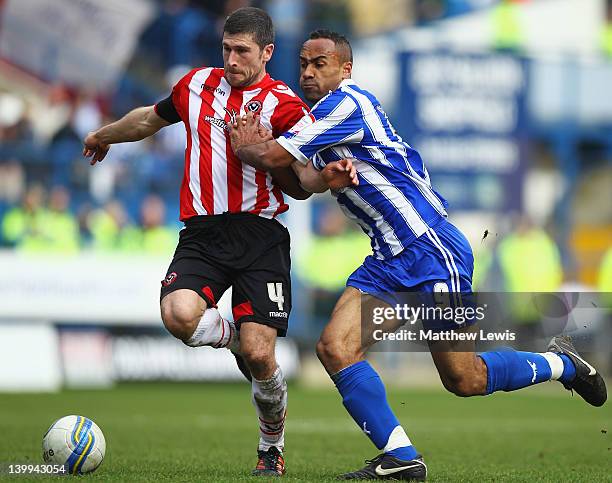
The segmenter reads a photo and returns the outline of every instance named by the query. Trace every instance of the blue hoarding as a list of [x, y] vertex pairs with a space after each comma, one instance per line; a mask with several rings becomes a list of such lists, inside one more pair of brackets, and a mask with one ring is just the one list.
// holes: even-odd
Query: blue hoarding
[[472, 210], [503, 211], [520, 210], [522, 206], [522, 188], [526, 162], [524, 141], [527, 70], [527, 61], [514, 56], [503, 54], [461, 54], [436, 51], [432, 52], [406, 52], [400, 54], [401, 87], [399, 117], [400, 132], [406, 141], [421, 153], [437, 190], [449, 201], [451, 210]]

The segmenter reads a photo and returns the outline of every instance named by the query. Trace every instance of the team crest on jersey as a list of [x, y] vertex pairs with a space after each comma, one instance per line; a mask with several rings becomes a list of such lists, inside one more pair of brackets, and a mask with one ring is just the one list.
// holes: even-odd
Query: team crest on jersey
[[245, 105], [246, 110], [253, 113], [256, 113], [261, 110], [262, 106], [262, 102], [258, 100], [252, 100]]

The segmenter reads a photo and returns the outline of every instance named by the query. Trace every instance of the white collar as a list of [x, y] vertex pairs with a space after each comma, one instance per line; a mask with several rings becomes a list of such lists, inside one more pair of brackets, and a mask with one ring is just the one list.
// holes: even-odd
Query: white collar
[[355, 85], [356, 84], [353, 79], [349, 78], [347, 79], [343, 79], [339, 85], [338, 88], [339, 89], [345, 86], [351, 85]]

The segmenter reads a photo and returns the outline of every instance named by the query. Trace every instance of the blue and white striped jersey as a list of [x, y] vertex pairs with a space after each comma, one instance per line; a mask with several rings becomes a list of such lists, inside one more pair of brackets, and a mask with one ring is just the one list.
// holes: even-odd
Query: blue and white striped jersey
[[312, 123], [301, 122], [276, 140], [299, 161], [306, 165], [311, 158], [316, 169], [322, 170], [327, 163], [344, 158], [353, 158], [360, 184], [334, 193], [345, 214], [356, 221], [371, 238], [374, 256], [379, 259], [387, 259], [397, 255], [409, 244], [446, 216], [447, 202], [432, 188], [429, 176], [419, 153], [402, 140], [390, 123], [378, 100], [370, 93], [360, 88], [349, 78], [342, 82], [338, 88], [319, 101], [311, 111]]

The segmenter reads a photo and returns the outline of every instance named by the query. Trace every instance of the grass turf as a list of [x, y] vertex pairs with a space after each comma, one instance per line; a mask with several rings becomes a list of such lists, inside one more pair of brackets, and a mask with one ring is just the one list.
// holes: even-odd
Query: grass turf
[[[95, 420], [105, 433], [107, 444], [106, 459], [98, 471], [86, 477], [104, 481], [259, 481], [249, 475], [255, 463], [256, 421], [250, 401], [249, 385], [245, 384], [124, 384], [112, 390], [88, 391], [66, 391], [56, 394], [30, 395], [0, 395], [0, 462], [41, 463], [41, 436], [54, 420], [67, 414], [82, 414]], [[498, 394], [484, 398], [461, 399], [441, 391], [390, 390], [389, 400], [417, 448], [425, 455], [429, 468], [429, 481], [585, 481], [612, 481], [611, 407], [593, 408], [558, 387], [534, 388], [511, 394]], [[287, 481], [332, 481], [336, 474], [361, 467], [364, 458], [376, 456], [377, 452], [344, 411], [338, 395], [332, 390], [313, 390], [290, 386], [286, 441]], [[39, 482], [50, 478], [32, 478]], [[10, 480], [26, 481], [23, 477]]]

